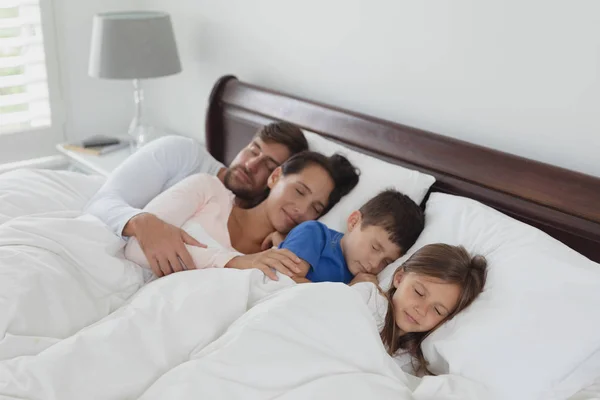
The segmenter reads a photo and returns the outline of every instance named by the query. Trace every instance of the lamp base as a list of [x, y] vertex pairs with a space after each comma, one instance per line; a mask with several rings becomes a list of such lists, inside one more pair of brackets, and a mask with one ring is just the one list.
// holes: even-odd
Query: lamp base
[[132, 122], [128, 131], [128, 134], [131, 138], [130, 147], [133, 153], [134, 152], [149, 142], [159, 137], [164, 135], [164, 131], [160, 128], [146, 123], [138, 124], [134, 117], [134, 119]]
[[135, 113], [134, 117], [129, 126], [128, 133], [132, 139], [130, 147], [132, 152], [134, 152], [147, 143], [165, 134], [164, 130], [157, 127], [149, 122], [143, 110], [144, 93], [142, 89], [141, 82], [137, 79], [133, 80], [134, 93]]

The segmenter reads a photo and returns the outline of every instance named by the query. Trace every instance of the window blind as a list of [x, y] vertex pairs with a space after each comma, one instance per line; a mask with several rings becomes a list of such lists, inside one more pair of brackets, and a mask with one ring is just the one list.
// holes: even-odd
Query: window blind
[[51, 125], [51, 116], [41, 19], [39, 0], [0, 0], [0, 133], [13, 133]]

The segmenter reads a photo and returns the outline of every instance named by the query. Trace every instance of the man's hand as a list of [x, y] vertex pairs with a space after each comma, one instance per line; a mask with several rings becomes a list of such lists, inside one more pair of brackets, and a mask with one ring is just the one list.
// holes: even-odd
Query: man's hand
[[194, 269], [196, 268], [192, 258], [185, 246], [185, 244], [206, 248], [206, 246], [196, 240], [180, 228], [167, 223], [150, 213], [143, 213], [137, 215], [128, 221], [123, 231], [123, 235], [128, 236], [135, 236], [149, 263], [154, 274], [159, 277], [164, 276], [187, 269]]
[[376, 275], [368, 273], [360, 272], [353, 279], [350, 283], [349, 285], [351, 286], [357, 283], [362, 282], [370, 282], [378, 286], [379, 283]]
[[300, 267], [302, 260], [289, 250], [285, 249], [270, 249], [254, 254], [235, 257], [225, 265], [226, 268], [245, 269], [250, 269], [254, 268], [259, 269], [272, 280], [278, 280], [277, 276], [274, 270], [278, 271], [290, 277], [302, 272]]
[[261, 250], [265, 250], [269, 249], [273, 247], [278, 247], [280, 243], [282, 243], [285, 239], [286, 235], [282, 234], [278, 231], [274, 231], [274, 232], [268, 235], [263, 242], [261, 246]]

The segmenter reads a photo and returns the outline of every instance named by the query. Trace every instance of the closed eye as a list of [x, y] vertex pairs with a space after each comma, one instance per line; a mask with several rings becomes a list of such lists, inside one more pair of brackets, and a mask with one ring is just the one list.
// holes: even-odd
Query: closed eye
[[259, 151], [257, 147], [253, 145], [250, 147], [250, 151], [251, 151], [254, 156], [255, 154], [255, 156], [259, 154]]
[[423, 297], [423, 293], [420, 292], [416, 289], [413, 290], [421, 297]]
[[296, 189], [297, 193], [302, 196], [306, 195], [301, 191], [298, 189]]
[[272, 162], [268, 162], [267, 167], [270, 172], [273, 172], [278, 166], [278, 165]]
[[439, 316], [442, 316], [442, 313], [438, 310], [440, 309], [435, 308], [435, 310]]

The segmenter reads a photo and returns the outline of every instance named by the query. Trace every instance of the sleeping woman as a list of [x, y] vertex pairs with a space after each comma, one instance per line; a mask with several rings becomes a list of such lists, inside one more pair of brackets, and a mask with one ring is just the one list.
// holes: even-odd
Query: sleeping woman
[[[274, 232], [285, 234], [301, 222], [316, 219], [328, 212], [340, 199], [355, 187], [359, 179], [357, 169], [344, 157], [338, 154], [328, 157], [319, 153], [306, 151], [292, 157], [274, 171], [268, 179], [269, 196], [255, 208], [245, 209], [235, 205], [235, 196], [216, 177], [206, 174], [198, 174], [190, 176], [159, 195], [144, 208], [145, 212], [151, 213], [168, 223], [180, 227], [197, 240], [206, 244], [206, 248], [186, 245], [197, 268], [221, 267], [243, 269], [256, 268], [261, 270], [272, 279], [277, 279], [274, 269], [290, 277], [297, 273], [300, 261], [295, 255], [287, 250], [270, 249], [261, 252], [261, 246], [266, 238]], [[152, 268], [154, 274], [160, 277], [167, 271], [181, 271], [186, 266], [170, 265], [167, 259], [157, 259], [151, 264], [144, 254], [136, 238], [132, 237], [126, 245], [125, 257], [146, 268]]]

